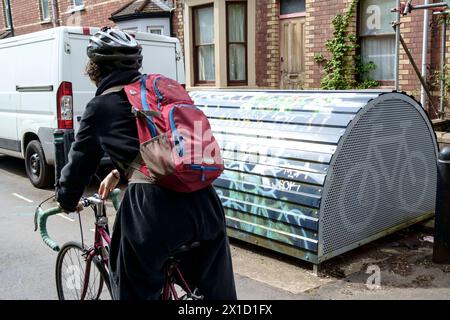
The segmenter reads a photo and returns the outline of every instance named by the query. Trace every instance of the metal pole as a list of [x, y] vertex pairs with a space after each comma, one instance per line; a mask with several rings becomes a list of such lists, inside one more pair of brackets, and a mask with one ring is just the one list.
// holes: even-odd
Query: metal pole
[[449, 3], [447, 2], [441, 2], [439, 3], [435, 3], [419, 5], [415, 5], [411, 7], [411, 10], [430, 9], [435, 8], [448, 7], [449, 5]]
[[55, 159], [55, 185], [57, 186], [60, 178], [61, 176], [61, 172], [66, 163], [65, 150], [64, 131], [58, 129], [54, 131], [54, 137]]
[[444, 108], [445, 94], [445, 78], [446, 56], [446, 41], [447, 33], [446, 20], [447, 16], [445, 13], [443, 16], [442, 32], [441, 45], [441, 73], [440, 94], [440, 115], [439, 115], [441, 119], [444, 119], [445, 112]]
[[399, 92], [399, 74], [400, 56], [399, 58], [400, 52], [400, 11], [401, 1], [397, 0], [396, 8], [398, 9], [397, 12], [397, 18], [395, 32], [396, 30], [396, 34], [395, 59], [395, 90]]
[[446, 147], [439, 153], [438, 168], [438, 177], [437, 186], [436, 203], [435, 226], [433, 260], [436, 263], [450, 264], [450, 186], [450, 147]]
[[[422, 58], [422, 76], [425, 80], [427, 77], [427, 59], [428, 43], [428, 39], [429, 11], [425, 9], [424, 13], [423, 32], [423, 37]], [[425, 88], [422, 85], [421, 90], [421, 103], [423, 108], [426, 108]], [[429, 0], [425, 0], [423, 4], [428, 5], [429, 4]]]
[[10, 0], [6, 0], [6, 13], [8, 16], [8, 17], [10, 24], [10, 28], [11, 36], [13, 36], [15, 35], [13, 23], [12, 12], [11, 7]]
[[400, 36], [400, 42], [409, 60], [412, 67], [425, 90], [426, 93], [429, 99], [429, 103], [433, 111], [434, 111], [438, 112], [435, 107], [432, 100], [432, 96], [425, 79], [421, 77], [420, 71], [414, 59], [403, 38], [403, 37]]

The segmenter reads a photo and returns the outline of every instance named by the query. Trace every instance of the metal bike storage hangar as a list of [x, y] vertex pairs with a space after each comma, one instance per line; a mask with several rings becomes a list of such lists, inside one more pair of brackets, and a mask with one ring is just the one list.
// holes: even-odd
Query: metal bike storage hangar
[[192, 98], [210, 119], [212, 129], [222, 148], [226, 170], [214, 184], [225, 208], [228, 230], [230, 236], [317, 264], [342, 253], [408, 226], [433, 215], [435, 204], [437, 153], [436, 137], [426, 113], [414, 99], [404, 94], [367, 91], [344, 92], [328, 91], [205, 91], [191, 91]]

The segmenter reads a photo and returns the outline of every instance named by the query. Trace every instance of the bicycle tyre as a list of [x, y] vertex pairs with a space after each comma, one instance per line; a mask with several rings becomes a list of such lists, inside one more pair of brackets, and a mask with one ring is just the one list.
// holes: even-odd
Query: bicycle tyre
[[[85, 273], [86, 263], [84, 259], [83, 254], [87, 249], [77, 242], [68, 242], [62, 246], [57, 258], [55, 272], [56, 287], [59, 300], [81, 300], [82, 287], [81, 285]], [[93, 282], [94, 287], [88, 289], [84, 298], [84, 300], [99, 300], [103, 291], [104, 284], [106, 286], [110, 298], [112, 297], [110, 285], [109, 276], [103, 264], [99, 260], [97, 256], [93, 258], [91, 268], [89, 282], [89, 287]], [[65, 287], [63, 284], [65, 280], [67, 285], [68, 279], [64, 279], [63, 278], [64, 272], [63, 267], [69, 263], [69, 258], [71, 263], [68, 267], [74, 267], [73, 271], [77, 268], [82, 268], [82, 272], [78, 271], [78, 277], [76, 277], [75, 273], [68, 277], [74, 277], [75, 283], [70, 283], [71, 287], [78, 285], [78, 288]], [[70, 297], [65, 294], [65, 289], [75, 291], [75, 297]], [[94, 273], [94, 280], [92, 283], [92, 273], [98, 272], [98, 282], [96, 286], [96, 278]], [[75, 266], [73, 260], [76, 257], [79, 266]], [[75, 252], [74, 257], [68, 256], [69, 252]]]

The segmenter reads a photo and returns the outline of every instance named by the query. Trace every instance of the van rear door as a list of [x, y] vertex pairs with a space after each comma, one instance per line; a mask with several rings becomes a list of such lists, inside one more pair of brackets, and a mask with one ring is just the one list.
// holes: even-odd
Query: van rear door
[[[40, 128], [51, 128], [55, 126], [55, 114], [56, 92], [55, 84], [57, 81], [57, 65], [58, 61], [57, 48], [57, 37], [55, 32], [44, 32], [37, 33], [27, 39], [21, 40], [14, 53], [11, 53], [19, 63], [15, 64], [15, 89], [18, 95], [17, 120], [17, 130], [18, 140], [22, 140], [25, 134], [31, 132], [38, 135]], [[46, 148], [45, 144], [49, 141], [41, 141], [42, 145]]]
[[[89, 78], [85, 73], [85, 68], [88, 61], [86, 53], [86, 49], [88, 45], [90, 36], [89, 34], [86, 35], [81, 32], [66, 32], [63, 43], [63, 65], [61, 66], [63, 70], [63, 81], [68, 81], [72, 83], [73, 98], [74, 126], [75, 134], [78, 130], [81, 118], [81, 117], [89, 101], [94, 97], [96, 89], [95, 85], [91, 82]], [[81, 31], [82, 28], [75, 28]]]
[[0, 67], [1, 71], [0, 84], [0, 149], [4, 149], [15, 152], [20, 152], [20, 143], [17, 137], [17, 106], [18, 94], [15, 87], [15, 66], [19, 64], [20, 60], [16, 53], [18, 49], [16, 44], [10, 39], [0, 41]]
[[179, 82], [184, 84], [184, 77], [181, 77], [182, 74], [178, 72], [179, 65], [177, 62], [177, 39], [146, 33], [137, 32], [136, 35], [136, 40], [142, 45], [143, 49], [142, 53], [143, 55], [143, 73], [162, 74]]

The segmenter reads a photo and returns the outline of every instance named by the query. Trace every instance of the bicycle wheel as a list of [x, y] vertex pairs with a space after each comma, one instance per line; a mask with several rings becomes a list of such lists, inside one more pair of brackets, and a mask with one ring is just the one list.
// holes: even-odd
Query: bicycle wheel
[[[59, 300], [88, 300], [111, 299], [111, 295], [108, 274], [105, 268], [96, 256], [90, 263], [90, 268], [88, 282], [85, 297], [82, 296], [86, 272], [88, 265], [84, 255], [86, 251], [79, 242], [69, 242], [63, 245], [58, 255], [56, 265], [56, 283], [58, 296]], [[106, 284], [107, 290], [103, 290]]]

